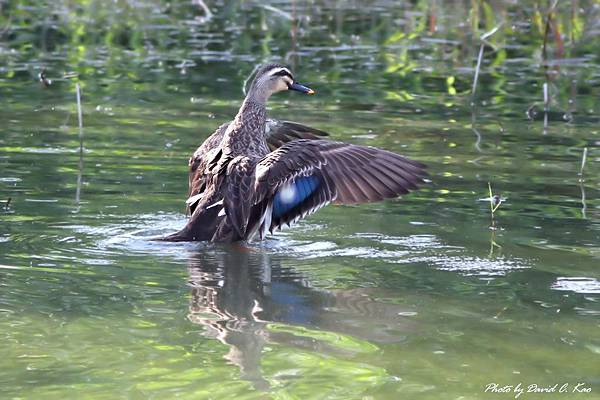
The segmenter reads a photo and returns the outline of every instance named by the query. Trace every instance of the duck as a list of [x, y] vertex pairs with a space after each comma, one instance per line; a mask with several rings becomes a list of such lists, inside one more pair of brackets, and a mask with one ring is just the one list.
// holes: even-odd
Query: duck
[[285, 226], [289, 226], [329, 204], [359, 204], [395, 198], [415, 190], [424, 182], [427, 175], [426, 166], [422, 163], [383, 149], [331, 140], [326, 132], [299, 123], [268, 118], [266, 105], [271, 96], [279, 92], [294, 91], [309, 95], [315, 94], [314, 90], [296, 81], [289, 67], [275, 63], [260, 66], [234, 119], [222, 125], [198, 147], [189, 160], [189, 189], [186, 207], [189, 217], [185, 226], [179, 231], [161, 238], [166, 241], [204, 241], [229, 243], [262, 239]]

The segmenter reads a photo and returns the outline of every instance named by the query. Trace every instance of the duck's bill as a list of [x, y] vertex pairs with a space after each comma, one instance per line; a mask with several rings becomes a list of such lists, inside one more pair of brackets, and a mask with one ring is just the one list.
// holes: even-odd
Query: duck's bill
[[294, 83], [290, 85], [289, 84], [289, 89], [292, 90], [298, 91], [307, 94], [314, 94], [315, 92], [314, 90], [310, 88], [305, 86], [298, 83]]

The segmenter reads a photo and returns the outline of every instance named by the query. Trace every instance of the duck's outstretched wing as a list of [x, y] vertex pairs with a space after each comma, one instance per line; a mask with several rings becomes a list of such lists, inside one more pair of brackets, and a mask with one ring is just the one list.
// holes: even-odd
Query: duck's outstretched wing
[[271, 152], [289, 142], [300, 139], [308, 139], [312, 140], [321, 139], [328, 136], [327, 132], [294, 122], [269, 119], [267, 118], [265, 130], [266, 140]]
[[[194, 211], [203, 194], [205, 187], [204, 172], [207, 165], [213, 157], [213, 151], [218, 147], [225, 132], [230, 123], [230, 121], [221, 125], [194, 153], [190, 158], [189, 163], [190, 170], [189, 175], [189, 189], [188, 198], [186, 201], [186, 212], [191, 215]], [[303, 139], [315, 140], [329, 135], [326, 132], [297, 123], [289, 121], [283, 121], [272, 119], [267, 119], [265, 130], [266, 139], [269, 149], [273, 151], [285, 144], [294, 140]]]
[[426, 175], [425, 165], [394, 153], [377, 148], [324, 140], [297, 140], [286, 144], [269, 154], [257, 164], [255, 179], [255, 204], [262, 209], [272, 210], [269, 226], [261, 226], [259, 232], [262, 238], [267, 230], [279, 229], [282, 224], [289, 224], [317, 210], [330, 202], [341, 204], [355, 204], [393, 198], [416, 189]]

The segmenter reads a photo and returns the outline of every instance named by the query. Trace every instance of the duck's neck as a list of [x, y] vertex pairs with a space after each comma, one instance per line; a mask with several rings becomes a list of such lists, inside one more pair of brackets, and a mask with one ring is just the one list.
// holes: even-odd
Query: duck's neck
[[230, 125], [224, 138], [226, 146], [232, 150], [235, 154], [244, 155], [255, 153], [258, 155], [263, 155], [267, 153], [268, 149], [265, 138], [266, 108], [265, 102], [260, 100], [249, 94], [244, 101], [239, 110], [236, 116]]

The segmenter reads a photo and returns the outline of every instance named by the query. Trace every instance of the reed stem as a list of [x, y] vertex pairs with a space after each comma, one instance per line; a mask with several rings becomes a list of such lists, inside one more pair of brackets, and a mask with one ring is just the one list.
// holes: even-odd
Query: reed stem
[[83, 137], [84, 139], [83, 128], [82, 112], [81, 101], [81, 88], [78, 82], [76, 85], [76, 91], [77, 109], [78, 115], [79, 137], [80, 141], [79, 154], [79, 161], [77, 181], [76, 196], [75, 200], [78, 205], [80, 203], [80, 199], [82, 182], [83, 160]]

